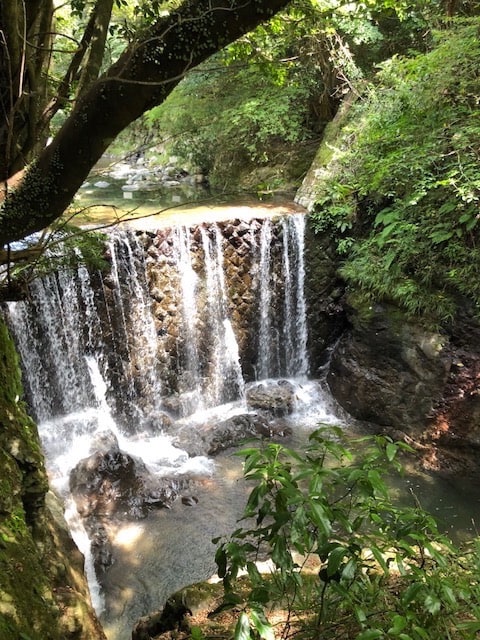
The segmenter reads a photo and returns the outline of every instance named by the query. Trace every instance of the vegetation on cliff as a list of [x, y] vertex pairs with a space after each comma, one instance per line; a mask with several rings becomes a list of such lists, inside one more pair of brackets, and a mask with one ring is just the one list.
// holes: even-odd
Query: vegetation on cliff
[[480, 286], [476, 275], [480, 265], [479, 241], [480, 153], [478, 142], [480, 135], [480, 20], [475, 18], [451, 23], [436, 35], [436, 46], [430, 52], [406, 58], [396, 57], [383, 64], [374, 84], [365, 89], [364, 98], [351, 109], [348, 123], [335, 143], [336, 151], [326, 170], [327, 177], [317, 185], [314, 218], [317, 230], [333, 234], [344, 261], [341, 271], [355, 297], [356, 303], [366, 308], [376, 301], [391, 301], [413, 315], [417, 314], [437, 324], [453, 318], [457, 304], [469, 301], [478, 312], [480, 301]]
[[175, 155], [179, 161], [207, 176], [211, 185], [217, 189], [246, 189], [259, 191], [294, 188], [299, 185], [311, 161], [325, 126], [332, 118], [347, 92], [354, 89], [369, 75], [374, 64], [410, 47], [423, 49], [430, 38], [429, 34], [437, 7], [435, 2], [397, 2], [342, 3], [335, 0], [296, 0], [277, 16], [241, 38], [187, 76], [163, 104], [150, 111], [142, 121], [121, 138], [117, 151], [134, 146], [142, 139], [146, 152], [152, 145], [156, 154]]

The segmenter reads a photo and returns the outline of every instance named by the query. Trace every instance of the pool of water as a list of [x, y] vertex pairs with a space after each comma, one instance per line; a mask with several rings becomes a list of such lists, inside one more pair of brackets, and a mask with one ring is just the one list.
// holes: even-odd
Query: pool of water
[[[129, 640], [132, 627], [138, 618], [162, 607], [168, 596], [184, 586], [210, 578], [216, 571], [214, 559], [215, 549], [212, 538], [227, 535], [236, 529], [252, 485], [243, 481], [242, 462], [232, 451], [216, 458], [213, 473], [200, 479], [191, 491], [199, 503], [187, 507], [178, 499], [171, 509], [152, 512], [146, 520], [117, 527], [114, 537], [115, 562], [106, 575], [104, 608], [101, 618], [109, 640]], [[392, 496], [402, 504], [413, 506], [419, 504], [436, 518], [441, 530], [457, 542], [468, 540], [477, 534], [475, 522], [480, 522], [480, 499], [473, 487], [459, 478], [448, 480], [422, 471], [407, 463], [405, 475], [401, 478], [393, 475], [388, 479]], [[313, 426], [303, 423], [293, 438], [284, 443], [300, 450]], [[354, 438], [359, 433], [345, 425], [346, 432]]]

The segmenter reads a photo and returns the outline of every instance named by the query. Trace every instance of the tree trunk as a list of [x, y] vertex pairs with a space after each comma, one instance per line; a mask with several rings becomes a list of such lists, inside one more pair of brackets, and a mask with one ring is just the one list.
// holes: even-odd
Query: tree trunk
[[54, 140], [28, 169], [17, 188], [7, 193], [0, 214], [0, 245], [20, 239], [47, 226], [62, 214], [94, 165], [117, 135], [129, 124], [146, 111], [162, 102], [179, 82], [186, 72], [220, 49], [274, 14], [287, 4], [287, 0], [193, 0], [182, 5], [177, 11], [158, 21], [123, 53], [119, 60], [79, 99], [73, 111]]
[[79, 83], [78, 94], [83, 93], [93, 81], [97, 79], [101, 69], [107, 37], [113, 6], [113, 0], [100, 0], [95, 6], [93, 13], [93, 30], [89, 52], [82, 71]]
[[52, 0], [32, 0], [22, 3], [11, 0], [0, 0], [0, 180], [4, 180], [13, 172], [23, 167], [39, 143], [37, 135], [37, 125], [47, 97], [48, 80], [44, 70], [46, 61], [50, 54], [53, 8]]

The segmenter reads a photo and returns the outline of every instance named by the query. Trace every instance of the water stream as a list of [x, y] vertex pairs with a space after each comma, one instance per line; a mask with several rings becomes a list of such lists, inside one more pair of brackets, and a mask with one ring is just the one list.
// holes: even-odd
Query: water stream
[[[108, 272], [90, 272], [83, 264], [51, 274], [32, 283], [29, 300], [9, 303], [6, 316], [21, 357], [27, 401], [38, 423], [53, 489], [65, 498], [69, 521], [77, 543], [85, 554], [92, 595], [110, 640], [128, 640], [135, 620], [162, 605], [168, 595], [184, 585], [208, 578], [214, 571], [212, 538], [232, 531], [244, 505], [245, 491], [239, 461], [224, 452], [214, 458], [201, 451], [188, 453], [175, 438], [176, 433], [188, 431], [197, 436], [206, 426], [249, 412], [246, 389], [261, 382], [276, 385], [279, 379], [287, 379], [295, 401], [294, 411], [284, 421], [302, 438], [320, 422], [341, 424], [344, 420], [321, 382], [307, 379], [309, 373], [304, 253], [304, 216], [297, 214], [274, 218], [236, 220], [234, 224], [177, 225], [169, 230], [141, 232], [122, 227], [109, 234], [107, 244]], [[196, 501], [187, 506], [177, 499], [170, 509], [153, 510], [142, 521], [114, 519], [108, 524], [114, 561], [102, 577], [103, 590], [99, 587], [90, 557], [88, 537], [69, 494], [69, 472], [91, 453], [96, 436], [107, 431], [115, 436], [121, 450], [143, 461], [154, 476], [190, 477]]]

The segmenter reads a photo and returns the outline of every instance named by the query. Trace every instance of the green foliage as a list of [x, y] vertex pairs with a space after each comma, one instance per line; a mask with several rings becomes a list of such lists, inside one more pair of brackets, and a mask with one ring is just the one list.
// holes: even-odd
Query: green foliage
[[83, 230], [75, 226], [62, 221], [55, 225], [46, 233], [40, 237], [30, 236], [22, 242], [17, 250], [21, 257], [17, 260], [15, 252], [12, 253], [12, 262], [9, 266], [9, 277], [10, 285], [3, 293], [4, 297], [8, 300], [10, 290], [24, 289], [34, 278], [43, 276], [61, 268], [76, 268], [80, 263], [93, 270], [103, 270], [109, 265], [105, 259], [105, 237], [103, 233]]
[[220, 187], [226, 182], [234, 182], [237, 174], [246, 166], [259, 165], [284, 161], [275, 156], [289, 146], [303, 143], [311, 134], [305, 124], [308, 114], [308, 89], [304, 84], [295, 82], [279, 83], [279, 77], [274, 75], [264, 75], [255, 67], [242, 66], [241, 68], [227, 67], [217, 58], [218, 66], [191, 73], [170, 96], [165, 103], [149, 113], [148, 122], [155, 137], [161, 132], [170, 142], [169, 146], [170, 152], [183, 158], [209, 175], [212, 183]]
[[[384, 479], [387, 469], [400, 469], [399, 454], [406, 446], [382, 437], [362, 438], [347, 445], [340, 429], [320, 429], [311, 435], [308, 447], [302, 455], [277, 444], [269, 444], [263, 449], [247, 449], [240, 453], [245, 457], [245, 477], [255, 483], [249, 497], [244, 516], [245, 524], [217, 547], [216, 560], [225, 591], [225, 606], [238, 607], [243, 604], [235, 632], [236, 640], [255, 638], [270, 640], [274, 637], [269, 611], [286, 609], [285, 635], [293, 625], [300, 625], [306, 637], [371, 639], [376, 638], [398, 638], [402, 640], [422, 640], [430, 638], [471, 638], [476, 624], [475, 612], [480, 608], [480, 591], [476, 569], [480, 562], [478, 540], [458, 560], [459, 551], [438, 532], [434, 519], [419, 507], [398, 507], [391, 501]], [[241, 570], [247, 570], [250, 590], [245, 602], [238, 581]], [[255, 562], [266, 557], [272, 565], [270, 574], [261, 574]]]
[[[161, 138], [167, 155], [177, 155], [209, 175], [211, 183], [219, 188], [242, 182], [242, 173], [263, 166], [278, 166], [277, 178], [279, 182], [299, 181], [306, 169], [313, 150], [312, 144], [334, 113], [346, 90], [356, 86], [373, 63], [384, 57], [383, 49], [387, 36], [391, 50], [398, 50], [391, 30], [384, 33], [380, 27], [379, 16], [394, 18], [395, 28], [402, 32], [401, 19], [416, 18], [424, 33], [428, 30], [422, 13], [430, 3], [392, 3], [381, 1], [366, 3], [339, 3], [335, 0], [296, 0], [284, 11], [241, 38], [198, 70], [189, 74], [163, 105], [152, 110], [146, 119], [153, 139]], [[409, 41], [410, 47], [415, 41], [414, 36]]]
[[344, 241], [346, 231], [353, 229], [355, 240], [347, 246], [348, 256], [342, 271], [348, 282], [368, 299], [392, 301], [413, 314], [422, 314], [438, 322], [448, 319], [454, 313], [456, 297], [464, 295], [480, 305], [480, 285], [476, 276], [480, 264], [478, 212], [480, 193], [479, 153], [480, 47], [478, 19], [457, 24], [439, 35], [438, 45], [430, 53], [407, 59], [394, 58], [383, 64], [378, 77], [379, 86], [371, 88], [364, 104], [357, 107], [343, 135], [344, 150], [337, 159], [333, 175], [320, 189], [314, 218], [318, 229], [331, 232]]

